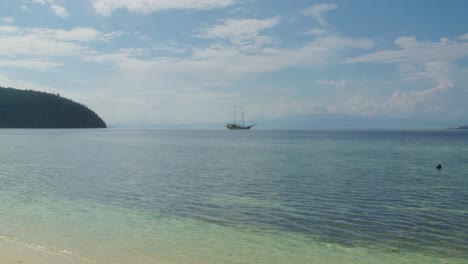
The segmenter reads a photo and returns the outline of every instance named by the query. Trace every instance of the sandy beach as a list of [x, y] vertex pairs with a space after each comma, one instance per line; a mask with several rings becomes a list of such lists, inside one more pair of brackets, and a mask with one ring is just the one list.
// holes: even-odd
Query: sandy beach
[[58, 252], [54, 252], [48, 249], [37, 246], [16, 241], [17, 240], [0, 239], [0, 263], [5, 264], [68, 264], [89, 263], [98, 264], [98, 262], [88, 261], [84, 259], [80, 259], [70, 254]]

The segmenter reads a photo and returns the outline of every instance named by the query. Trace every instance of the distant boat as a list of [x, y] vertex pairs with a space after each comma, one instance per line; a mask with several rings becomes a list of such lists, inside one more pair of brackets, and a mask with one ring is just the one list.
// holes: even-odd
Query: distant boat
[[241, 125], [239, 125], [235, 123], [228, 123], [226, 126], [227, 129], [234, 130], [248, 130], [254, 126], [255, 126], [255, 124], [247, 126]]
[[248, 130], [257, 124], [253, 124], [251, 125], [245, 126], [244, 117], [244, 113], [242, 110], [242, 126], [241, 124], [237, 124], [237, 118], [236, 111], [234, 108], [234, 121], [235, 122], [226, 124], [226, 128], [230, 130]]

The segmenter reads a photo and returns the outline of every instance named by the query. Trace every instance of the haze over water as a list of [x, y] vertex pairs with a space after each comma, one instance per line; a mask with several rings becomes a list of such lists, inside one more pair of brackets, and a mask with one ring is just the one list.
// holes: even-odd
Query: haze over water
[[[0, 131], [0, 234], [2, 242], [13, 240], [19, 245], [66, 257], [69, 263], [379, 263], [466, 263], [468, 256], [468, 131], [456, 130], [264, 130], [242, 131], [208, 130], [4, 130]], [[434, 168], [439, 163], [444, 167], [439, 171]]]

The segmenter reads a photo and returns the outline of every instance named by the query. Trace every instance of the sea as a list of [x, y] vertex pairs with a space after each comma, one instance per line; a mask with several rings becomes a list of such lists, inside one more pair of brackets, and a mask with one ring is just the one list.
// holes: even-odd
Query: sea
[[[0, 129], [0, 259], [11, 248], [21, 256], [39, 255], [49, 260], [43, 263], [88, 263], [111, 264], [148, 263], [181, 264], [232, 264], [395, 263], [468, 263], [468, 130], [432, 129], [347, 129], [279, 130], [255, 129], [247, 131], [232, 131], [221, 129], [112, 129], [26, 130]], [[435, 169], [439, 163], [443, 169]]]

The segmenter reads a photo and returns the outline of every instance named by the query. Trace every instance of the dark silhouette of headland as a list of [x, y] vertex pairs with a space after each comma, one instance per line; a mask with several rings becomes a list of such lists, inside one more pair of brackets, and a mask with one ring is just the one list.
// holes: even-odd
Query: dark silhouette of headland
[[6, 88], [0, 87], [0, 128], [107, 128], [106, 124], [95, 112], [83, 105], [66, 98], [64, 98], [59, 95], [43, 92], [28, 90], [21, 90], [10, 88]]

